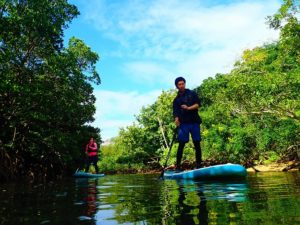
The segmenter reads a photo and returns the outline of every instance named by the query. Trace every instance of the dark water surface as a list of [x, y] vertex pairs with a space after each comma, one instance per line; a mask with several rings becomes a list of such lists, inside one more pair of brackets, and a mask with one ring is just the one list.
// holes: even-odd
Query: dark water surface
[[285, 173], [280, 172], [249, 174], [246, 180], [242, 181], [213, 182], [193, 181], [158, 180], [159, 175], [111, 175], [96, 179], [75, 179], [71, 178], [43, 185], [35, 185], [26, 183], [0, 184], [0, 225], [25, 224], [31, 225], [42, 224], [95, 224], [99, 225], [120, 224], [239, 224], [249, 224], [253, 225], [260, 224], [282, 224], [291, 225], [300, 224], [300, 172], [294, 172]]

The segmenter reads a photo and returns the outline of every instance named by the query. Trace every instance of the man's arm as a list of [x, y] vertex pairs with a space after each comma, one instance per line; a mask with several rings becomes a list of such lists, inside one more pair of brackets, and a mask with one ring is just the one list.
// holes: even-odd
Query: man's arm
[[192, 106], [182, 105], [181, 104], [181, 108], [189, 111], [191, 110], [195, 110], [199, 108], [199, 104], [197, 103], [193, 104]]
[[179, 117], [175, 117], [175, 123], [177, 127], [180, 125]]
[[173, 104], [173, 115], [176, 126], [179, 126], [180, 125], [179, 116], [179, 107], [176, 101], [176, 99], [174, 99]]
[[189, 111], [192, 110], [197, 110], [200, 106], [200, 100], [196, 92], [192, 91], [191, 90], [192, 98], [192, 103], [191, 101], [192, 105], [190, 106], [188, 106], [184, 104], [185, 105], [181, 105], [181, 108]]

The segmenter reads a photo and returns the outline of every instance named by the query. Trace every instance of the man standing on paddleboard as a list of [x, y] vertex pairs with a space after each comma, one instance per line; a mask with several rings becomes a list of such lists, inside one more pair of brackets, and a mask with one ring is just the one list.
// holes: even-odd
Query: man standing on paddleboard
[[176, 170], [181, 170], [181, 161], [185, 144], [185, 143], [189, 142], [189, 134], [191, 134], [193, 142], [195, 148], [196, 162], [196, 168], [201, 168], [202, 158], [200, 143], [201, 139], [200, 132], [200, 127], [201, 119], [198, 113], [198, 109], [200, 106], [200, 100], [196, 92], [192, 91], [193, 90], [186, 89], [186, 81], [183, 77], [179, 77], [175, 79], [175, 85], [178, 90], [178, 93], [173, 102], [173, 114], [175, 121], [175, 123], [178, 128], [178, 140], [179, 144], [177, 152], [176, 166]]

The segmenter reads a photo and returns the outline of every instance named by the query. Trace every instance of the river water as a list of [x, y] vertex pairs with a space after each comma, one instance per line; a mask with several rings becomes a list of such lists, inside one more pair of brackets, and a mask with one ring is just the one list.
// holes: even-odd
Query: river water
[[267, 225], [280, 224], [291, 225], [300, 224], [300, 172], [270, 172], [266, 173], [249, 173], [245, 180], [233, 181], [194, 181], [158, 180], [159, 174], [151, 175], [108, 175], [98, 179], [78, 179], [70, 178], [45, 184], [36, 185], [23, 182], [10, 184], [0, 184], [0, 225], [17, 225], [56, 224], [61, 225], [74, 224], [95, 224], [99, 225], [120, 224], [229, 224], [246, 224], [255, 225], [260, 224]]

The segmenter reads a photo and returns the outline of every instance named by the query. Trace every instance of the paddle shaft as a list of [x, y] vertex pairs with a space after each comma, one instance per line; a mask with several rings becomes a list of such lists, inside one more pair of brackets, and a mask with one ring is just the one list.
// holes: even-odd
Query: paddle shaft
[[167, 157], [165, 163], [163, 167], [162, 173], [161, 173], [159, 178], [162, 178], [164, 174], [165, 169], [167, 165], [171, 151], [173, 144], [174, 143], [177, 132], [177, 127], [174, 131], [174, 132], [171, 143], [169, 147], [169, 149]]

